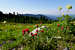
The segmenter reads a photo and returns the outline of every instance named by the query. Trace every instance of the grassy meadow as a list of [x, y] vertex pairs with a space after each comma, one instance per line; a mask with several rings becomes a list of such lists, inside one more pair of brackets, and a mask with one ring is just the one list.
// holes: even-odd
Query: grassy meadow
[[[14, 50], [12, 49], [19, 50], [62, 50], [67, 47], [72, 50], [75, 50], [75, 38], [74, 34], [75, 28], [75, 24], [72, 22], [65, 21], [67, 20], [65, 19], [66, 20], [55, 22], [54, 22], [51, 24], [29, 24], [15, 23], [7, 23], [9, 22], [3, 23], [1, 21], [0, 26], [0, 49], [3, 50]], [[36, 31], [37, 35], [31, 36], [33, 35], [29, 36], [29, 33], [25, 33], [24, 36], [22, 30], [28, 28], [30, 32], [37, 28], [36, 25], [38, 25], [38, 27], [45, 26], [47, 27], [45, 28], [41, 28], [41, 31], [40, 29], [37, 33]]]

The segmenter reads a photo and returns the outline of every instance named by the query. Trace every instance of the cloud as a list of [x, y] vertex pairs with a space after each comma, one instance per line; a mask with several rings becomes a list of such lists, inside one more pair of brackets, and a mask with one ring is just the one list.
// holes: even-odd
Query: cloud
[[[13, 9], [11, 8], [7, 9], [1, 9], [3, 13], [7, 13], [12, 12], [10, 13], [16, 12], [17, 14], [17, 12], [21, 14], [48, 14], [55, 15], [62, 14], [57, 10], [27, 10], [20, 8], [22, 9], [14, 8]], [[71, 14], [75, 14], [75, 10], [71, 10], [70, 12]], [[63, 9], [61, 12], [67, 13], [67, 10], [63, 11]]]
[[26, 10], [24, 11], [23, 12], [23, 13], [34, 14], [59, 14], [59, 12], [55, 10]]

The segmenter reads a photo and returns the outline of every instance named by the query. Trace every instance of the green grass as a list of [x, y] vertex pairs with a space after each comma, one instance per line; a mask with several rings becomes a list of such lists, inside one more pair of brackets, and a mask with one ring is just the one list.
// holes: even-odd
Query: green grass
[[[3, 46], [6, 46], [8, 44], [8, 40], [11, 40], [11, 39], [16, 39], [16, 41], [14, 41], [13, 45], [11, 44], [11, 46], [9, 47], [16, 46], [18, 44], [18, 41], [20, 41], [22, 37], [22, 31], [23, 29], [28, 28], [31, 31], [36, 28], [34, 25], [30, 25], [30, 24], [15, 24], [16, 23], [0, 24], [0, 44], [2, 44], [3, 41], [6, 41], [7, 42], [7, 44], [3, 44]], [[17, 43], [17, 44], [14, 43]], [[18, 40], [17, 40], [18, 39]], [[20, 42], [19, 42], [20, 43]]]
[[[42, 29], [44, 30], [44, 33], [39, 33], [40, 35], [37, 40], [32, 40], [31, 37], [26, 36], [28, 35], [23, 36], [22, 34], [22, 30], [26, 28], [29, 28], [30, 32], [36, 28], [35, 25], [36, 24], [26, 24], [14, 23], [0, 24], [0, 43], [1, 45], [3, 41], [7, 41], [5, 42], [7, 43], [2, 45], [2, 50], [8, 50], [10, 48], [14, 48], [18, 46], [22, 46], [21, 45], [23, 46], [24, 43], [24, 49], [28, 49], [28, 50], [32, 48], [32, 50], [35, 50], [36, 47], [39, 46], [37, 49], [39, 48], [42, 49], [40, 48], [48, 50], [46, 49], [55, 49], [53, 48], [58, 49], [55, 47], [59, 46], [57, 47], [62, 46], [62, 48], [64, 48], [68, 46], [69, 47], [71, 47], [70, 43], [71, 44], [72, 42], [72, 46], [74, 50], [75, 48], [75, 43], [71, 41], [75, 41], [71, 38], [74, 38], [75, 40], [74, 36], [75, 37], [73, 34], [69, 34], [69, 32], [66, 32], [62, 33], [64, 32], [59, 29], [60, 31], [58, 34], [57, 29], [58, 28], [57, 25], [59, 23], [60, 24], [62, 23], [57, 22], [58, 23], [49, 24], [42, 24], [41, 26], [46, 25], [48, 28], [48, 33], [46, 28]], [[60, 36], [63, 38], [59, 39], [53, 39], [55, 38], [52, 38], [56, 36]], [[13, 39], [17, 39], [15, 40], [11, 43], [8, 43]], [[27, 37], [25, 40], [24, 37]], [[69, 42], [66, 41], [70, 40], [69, 41]], [[49, 37], [48, 39], [46, 38]], [[63, 23], [65, 22], [61, 22]], [[38, 25], [40, 26], [40, 24]], [[46, 47], [43, 47], [44, 46]]]

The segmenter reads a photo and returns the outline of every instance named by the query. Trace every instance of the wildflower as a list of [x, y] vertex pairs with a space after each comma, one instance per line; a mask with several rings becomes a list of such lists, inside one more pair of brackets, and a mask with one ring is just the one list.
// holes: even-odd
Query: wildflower
[[0, 48], [2, 45], [3, 44], [0, 44]]
[[25, 30], [22, 30], [23, 35], [24, 37], [25, 31]]
[[42, 26], [41, 28], [46, 28], [46, 26]]
[[60, 25], [61, 24], [57, 24], [58, 28]]
[[64, 13], [62, 13], [62, 16], [64, 16]]
[[37, 33], [33, 34], [36, 35], [37, 35]]
[[32, 34], [32, 38], [34, 35], [35, 34]]
[[28, 33], [31, 34], [32, 34], [32, 32]]
[[37, 29], [36, 32], [39, 32]]
[[7, 21], [2, 22], [5, 24]]
[[44, 32], [44, 30], [41, 30], [41, 32]]
[[61, 29], [62, 30], [65, 28], [62, 26]]
[[28, 32], [29, 34], [29, 29], [27, 28], [22, 30], [23, 35], [24, 37], [25, 32]]
[[27, 28], [26, 27], [25, 32], [28, 32], [30, 30]]
[[3, 45], [4, 44], [7, 42], [3, 41]]
[[34, 36], [33, 32], [32, 34], [31, 32], [32, 38]]

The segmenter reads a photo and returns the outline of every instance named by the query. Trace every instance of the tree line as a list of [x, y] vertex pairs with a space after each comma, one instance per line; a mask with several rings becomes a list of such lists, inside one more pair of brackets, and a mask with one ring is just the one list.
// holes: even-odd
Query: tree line
[[41, 14], [40, 18], [31, 16], [26, 16], [19, 14], [16, 15], [11, 13], [7, 14], [4, 14], [1, 10], [0, 13], [0, 22], [7, 21], [8, 22], [21, 23], [41, 23], [39, 22], [44, 23], [51, 23], [55, 21], [53, 20], [50, 19], [50, 20], [45, 17], [47, 16], [42, 16]]

